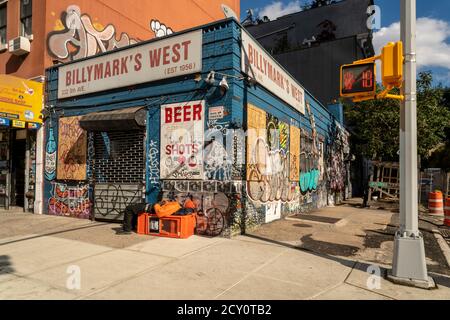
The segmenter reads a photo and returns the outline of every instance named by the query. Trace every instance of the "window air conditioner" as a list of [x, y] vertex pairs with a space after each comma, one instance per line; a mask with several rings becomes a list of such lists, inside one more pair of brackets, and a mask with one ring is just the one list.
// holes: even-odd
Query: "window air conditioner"
[[9, 41], [8, 47], [11, 54], [18, 56], [30, 53], [31, 49], [30, 41], [28, 38], [24, 37], [18, 37]]

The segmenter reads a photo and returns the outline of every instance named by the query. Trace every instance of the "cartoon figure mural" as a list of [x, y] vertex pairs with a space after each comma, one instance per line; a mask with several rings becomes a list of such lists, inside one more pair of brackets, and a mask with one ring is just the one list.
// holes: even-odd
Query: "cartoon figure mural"
[[[82, 14], [80, 8], [75, 5], [70, 5], [67, 9], [61, 16], [61, 20], [63, 24], [64, 30], [51, 32], [48, 36], [48, 47], [50, 55], [62, 60], [75, 60], [123, 47], [138, 42], [130, 38], [128, 34], [123, 33], [119, 39], [116, 38], [116, 28], [111, 24], [99, 31], [94, 25], [90, 17], [86, 14]], [[70, 46], [76, 47], [76, 51], [70, 52]]]
[[[120, 13], [123, 6], [111, 0], [106, 3], [93, 4], [86, 1], [79, 1], [77, 5], [58, 3], [56, 7], [61, 8], [51, 12], [51, 16], [55, 17], [53, 28], [47, 35], [47, 44], [48, 54], [53, 58], [63, 62], [71, 61], [131, 45], [144, 40], [168, 36], [175, 32], [201, 24], [221, 19], [230, 15], [230, 11], [239, 11], [239, 1], [231, 0], [225, 0], [218, 3], [209, 1], [200, 1], [179, 0], [175, 1], [167, 0], [162, 3], [154, 1], [134, 0], [132, 6], [140, 7], [142, 11], [132, 10], [126, 14]], [[98, 19], [96, 15], [105, 17], [105, 12], [111, 12], [110, 21], [103, 18]], [[169, 15], [166, 9], [171, 7]], [[184, 13], [189, 10], [189, 16]], [[148, 14], [147, 19], [143, 13]]]
[[[131, 45], [140, 41], [130, 37], [127, 33], [123, 33], [118, 37], [115, 25], [109, 24], [104, 28], [93, 22], [91, 18], [88, 14], [82, 13], [80, 8], [75, 5], [71, 5], [61, 15], [61, 23], [64, 29], [51, 32], [48, 36], [48, 47], [50, 55], [61, 60], [75, 60]], [[150, 28], [153, 32], [155, 37], [163, 37], [172, 34], [174, 31], [169, 27], [157, 20], [151, 20], [150, 24]], [[74, 51], [69, 50], [71, 46], [77, 49]]]
[[150, 24], [151, 29], [154, 33], [156, 38], [162, 37], [170, 35], [174, 32], [172, 29], [173, 28], [168, 27], [164, 24], [157, 20], [152, 20]]

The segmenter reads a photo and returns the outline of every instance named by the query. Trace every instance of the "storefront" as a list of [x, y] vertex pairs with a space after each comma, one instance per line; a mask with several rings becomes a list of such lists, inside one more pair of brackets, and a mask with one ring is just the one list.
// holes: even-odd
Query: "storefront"
[[41, 112], [43, 105], [43, 87], [42, 83], [37, 82], [6, 75], [0, 75], [0, 207], [9, 211], [12, 207], [21, 208], [28, 212], [34, 212], [36, 183], [37, 145], [38, 132], [42, 123]]
[[47, 108], [49, 116], [46, 120], [44, 210], [47, 214], [106, 220], [121, 220], [126, 205], [144, 200], [152, 204], [164, 197], [183, 199], [192, 195], [206, 218], [198, 223], [198, 232], [214, 236], [229, 236], [281, 218], [287, 215], [333, 204], [345, 192], [347, 177], [348, 135], [328, 111], [298, 83], [232, 18], [219, 22], [75, 62], [53, 67], [47, 70]]

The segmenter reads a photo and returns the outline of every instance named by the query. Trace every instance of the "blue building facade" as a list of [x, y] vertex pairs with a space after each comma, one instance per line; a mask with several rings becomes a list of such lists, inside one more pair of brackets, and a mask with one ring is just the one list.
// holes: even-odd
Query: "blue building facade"
[[[153, 204], [163, 198], [178, 198], [181, 202], [189, 196], [194, 198], [203, 214], [197, 224], [198, 233], [214, 236], [228, 236], [244, 232], [287, 215], [306, 212], [338, 202], [344, 197], [348, 184], [348, 135], [329, 111], [305, 90], [293, 93], [300, 84], [291, 82], [287, 72], [268, 57], [253, 56], [260, 60], [259, 70], [297, 99], [300, 107], [293, 107], [289, 100], [251, 70], [244, 70], [246, 48], [242, 39], [249, 36], [236, 20], [228, 19], [208, 25], [73, 63], [55, 66], [47, 70], [46, 104], [48, 116], [45, 122], [46, 139], [44, 199], [47, 214], [120, 221], [127, 204], [144, 201]], [[161, 60], [167, 65], [155, 80], [140, 82], [140, 75], [121, 79], [120, 73], [133, 67], [137, 70], [145, 64], [145, 58], [139, 59], [139, 50], [150, 47], [150, 66], [157, 62], [155, 46], [167, 40], [167, 46], [163, 46]], [[189, 45], [200, 46], [193, 59], [199, 61], [171, 67], [183, 58], [183, 52]], [[200, 44], [178, 38], [200, 35]], [[95, 78], [99, 87], [106, 86], [107, 90], [96, 90], [94, 85], [84, 85]], [[122, 67], [114, 64], [114, 55], [122, 55]], [[112, 58], [109, 74], [100, 68], [110, 68], [102, 62]], [[267, 71], [271, 62], [281, 72]], [[65, 88], [75, 83], [79, 90]], [[191, 59], [185, 51], [184, 58]]]

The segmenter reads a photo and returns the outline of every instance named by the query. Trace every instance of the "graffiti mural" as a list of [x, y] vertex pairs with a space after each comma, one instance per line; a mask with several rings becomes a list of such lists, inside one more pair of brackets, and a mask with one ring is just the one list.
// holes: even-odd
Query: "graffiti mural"
[[232, 161], [224, 147], [223, 143], [214, 140], [210, 144], [205, 147], [204, 152], [205, 157], [204, 160], [204, 166], [206, 179], [213, 180], [230, 181], [231, 179]]
[[157, 141], [151, 140], [149, 146], [147, 160], [148, 158], [148, 174], [150, 186], [150, 189], [159, 189], [160, 181], [160, 176], [159, 155], [160, 153]]
[[345, 191], [347, 168], [345, 161], [350, 152], [348, 137], [340, 127], [336, 127], [332, 129], [330, 136], [332, 137], [333, 141], [329, 155], [328, 163], [330, 184], [330, 189], [337, 192], [341, 192]]
[[[139, 42], [139, 40], [132, 38], [126, 33], [121, 33], [119, 38], [115, 25], [109, 24], [105, 27], [99, 23], [93, 22], [91, 18], [88, 14], [82, 13], [80, 7], [71, 4], [65, 11], [61, 13], [61, 19], [56, 22], [55, 31], [49, 33], [47, 41], [49, 54], [55, 58], [63, 61], [67, 60], [71, 61], [84, 58], [115, 49], [131, 45]], [[149, 26], [154, 35], [156, 38], [170, 35], [174, 33], [173, 29], [165, 24], [155, 19], [152, 19]]]
[[[266, 125], [267, 121], [267, 117], [266, 112], [252, 105], [248, 105], [248, 114], [247, 151], [247, 181], [250, 181], [250, 173], [256, 164], [259, 171], [264, 172], [265, 170], [265, 159], [261, 158], [254, 158], [260, 155], [262, 156], [264, 152], [257, 152], [257, 150], [254, 150], [258, 137], [266, 137], [267, 133]], [[251, 164], [252, 160], [255, 163]]]
[[98, 219], [119, 220], [123, 218], [124, 211], [128, 205], [135, 203], [139, 203], [143, 201], [142, 196], [142, 186], [138, 185], [128, 185], [106, 184], [96, 184], [94, 197], [95, 201], [95, 217]]
[[47, 134], [47, 141], [45, 151], [45, 164], [44, 173], [45, 177], [48, 181], [52, 181], [56, 179], [57, 156], [57, 145], [56, 143], [54, 129], [50, 122], [49, 128]]
[[201, 235], [214, 236], [221, 236], [229, 235], [231, 226], [238, 212], [241, 208], [240, 197], [242, 185], [238, 182], [206, 181], [183, 181], [167, 180], [162, 183], [163, 195], [164, 198], [174, 199], [182, 203], [191, 195], [199, 210], [197, 222], [197, 233]]
[[295, 182], [299, 181], [300, 177], [300, 129], [292, 125], [291, 124], [290, 131], [290, 180], [294, 182]]
[[205, 179], [213, 180], [228, 181], [232, 180], [233, 163], [235, 163], [236, 159], [227, 147], [227, 144], [230, 138], [235, 134], [234, 130], [229, 130], [229, 122], [222, 122], [215, 120], [211, 120], [211, 115], [208, 124], [208, 129], [205, 134], [204, 161]]
[[60, 180], [67, 180], [82, 181], [86, 180], [87, 170], [87, 133], [80, 127], [79, 123], [80, 117], [69, 117], [59, 119], [58, 144], [57, 178]]
[[[291, 171], [294, 177], [298, 177], [300, 168], [300, 140], [299, 129], [292, 131], [295, 136], [291, 139], [291, 130], [289, 125], [281, 121], [272, 115], [267, 115], [264, 111], [253, 106], [249, 106], [248, 124], [249, 130], [247, 144], [248, 155], [246, 191], [251, 204], [247, 208], [256, 215], [253, 219], [259, 220], [258, 216], [263, 212], [264, 222], [268, 223], [281, 218], [283, 209], [283, 204], [294, 203], [298, 198], [299, 193], [298, 186], [298, 179], [291, 181]], [[293, 149], [296, 154], [293, 158], [290, 152], [291, 144], [298, 144]]]
[[[75, 5], [70, 5], [61, 15], [61, 21], [63, 29], [49, 33], [48, 38], [48, 48], [50, 55], [61, 60], [75, 60], [91, 56], [118, 48], [124, 47], [139, 42], [133, 39], [126, 33], [122, 33], [119, 39], [117, 39], [116, 28], [110, 24], [100, 30], [94, 24], [89, 16], [81, 13], [81, 9]], [[71, 47], [76, 49], [72, 52]]]
[[157, 20], [151, 20], [150, 25], [151, 30], [154, 32], [156, 38], [167, 36], [173, 34], [173, 32], [172, 28], [169, 27]]
[[72, 186], [60, 183], [52, 183], [52, 188], [51, 195], [48, 202], [48, 210], [51, 215], [74, 217], [82, 219], [89, 219], [91, 212], [91, 202], [89, 198], [89, 186], [83, 184]]
[[300, 176], [300, 186], [302, 193], [306, 193], [316, 191], [319, 184], [320, 174], [318, 164], [319, 166], [319, 156], [314, 147], [314, 141], [312, 137], [308, 135], [304, 134], [301, 138], [301, 142], [302, 150], [300, 156], [300, 165], [301, 169]]
[[300, 188], [303, 194], [310, 192], [316, 191], [319, 185], [321, 174], [319, 164], [321, 155], [320, 154], [318, 144], [318, 138], [314, 115], [308, 101], [306, 104], [306, 109], [309, 117], [311, 128], [311, 136], [306, 133], [301, 136], [301, 145], [300, 164], [301, 168], [300, 177]]
[[[289, 176], [289, 153], [287, 154], [282, 150], [271, 151], [264, 138], [260, 137], [257, 140], [253, 148], [253, 156], [251, 162], [249, 174], [249, 178], [247, 182], [247, 191], [249, 198], [254, 201], [264, 203], [278, 201], [288, 202], [293, 201], [296, 184], [291, 182]], [[264, 162], [259, 162], [263, 159]]]

